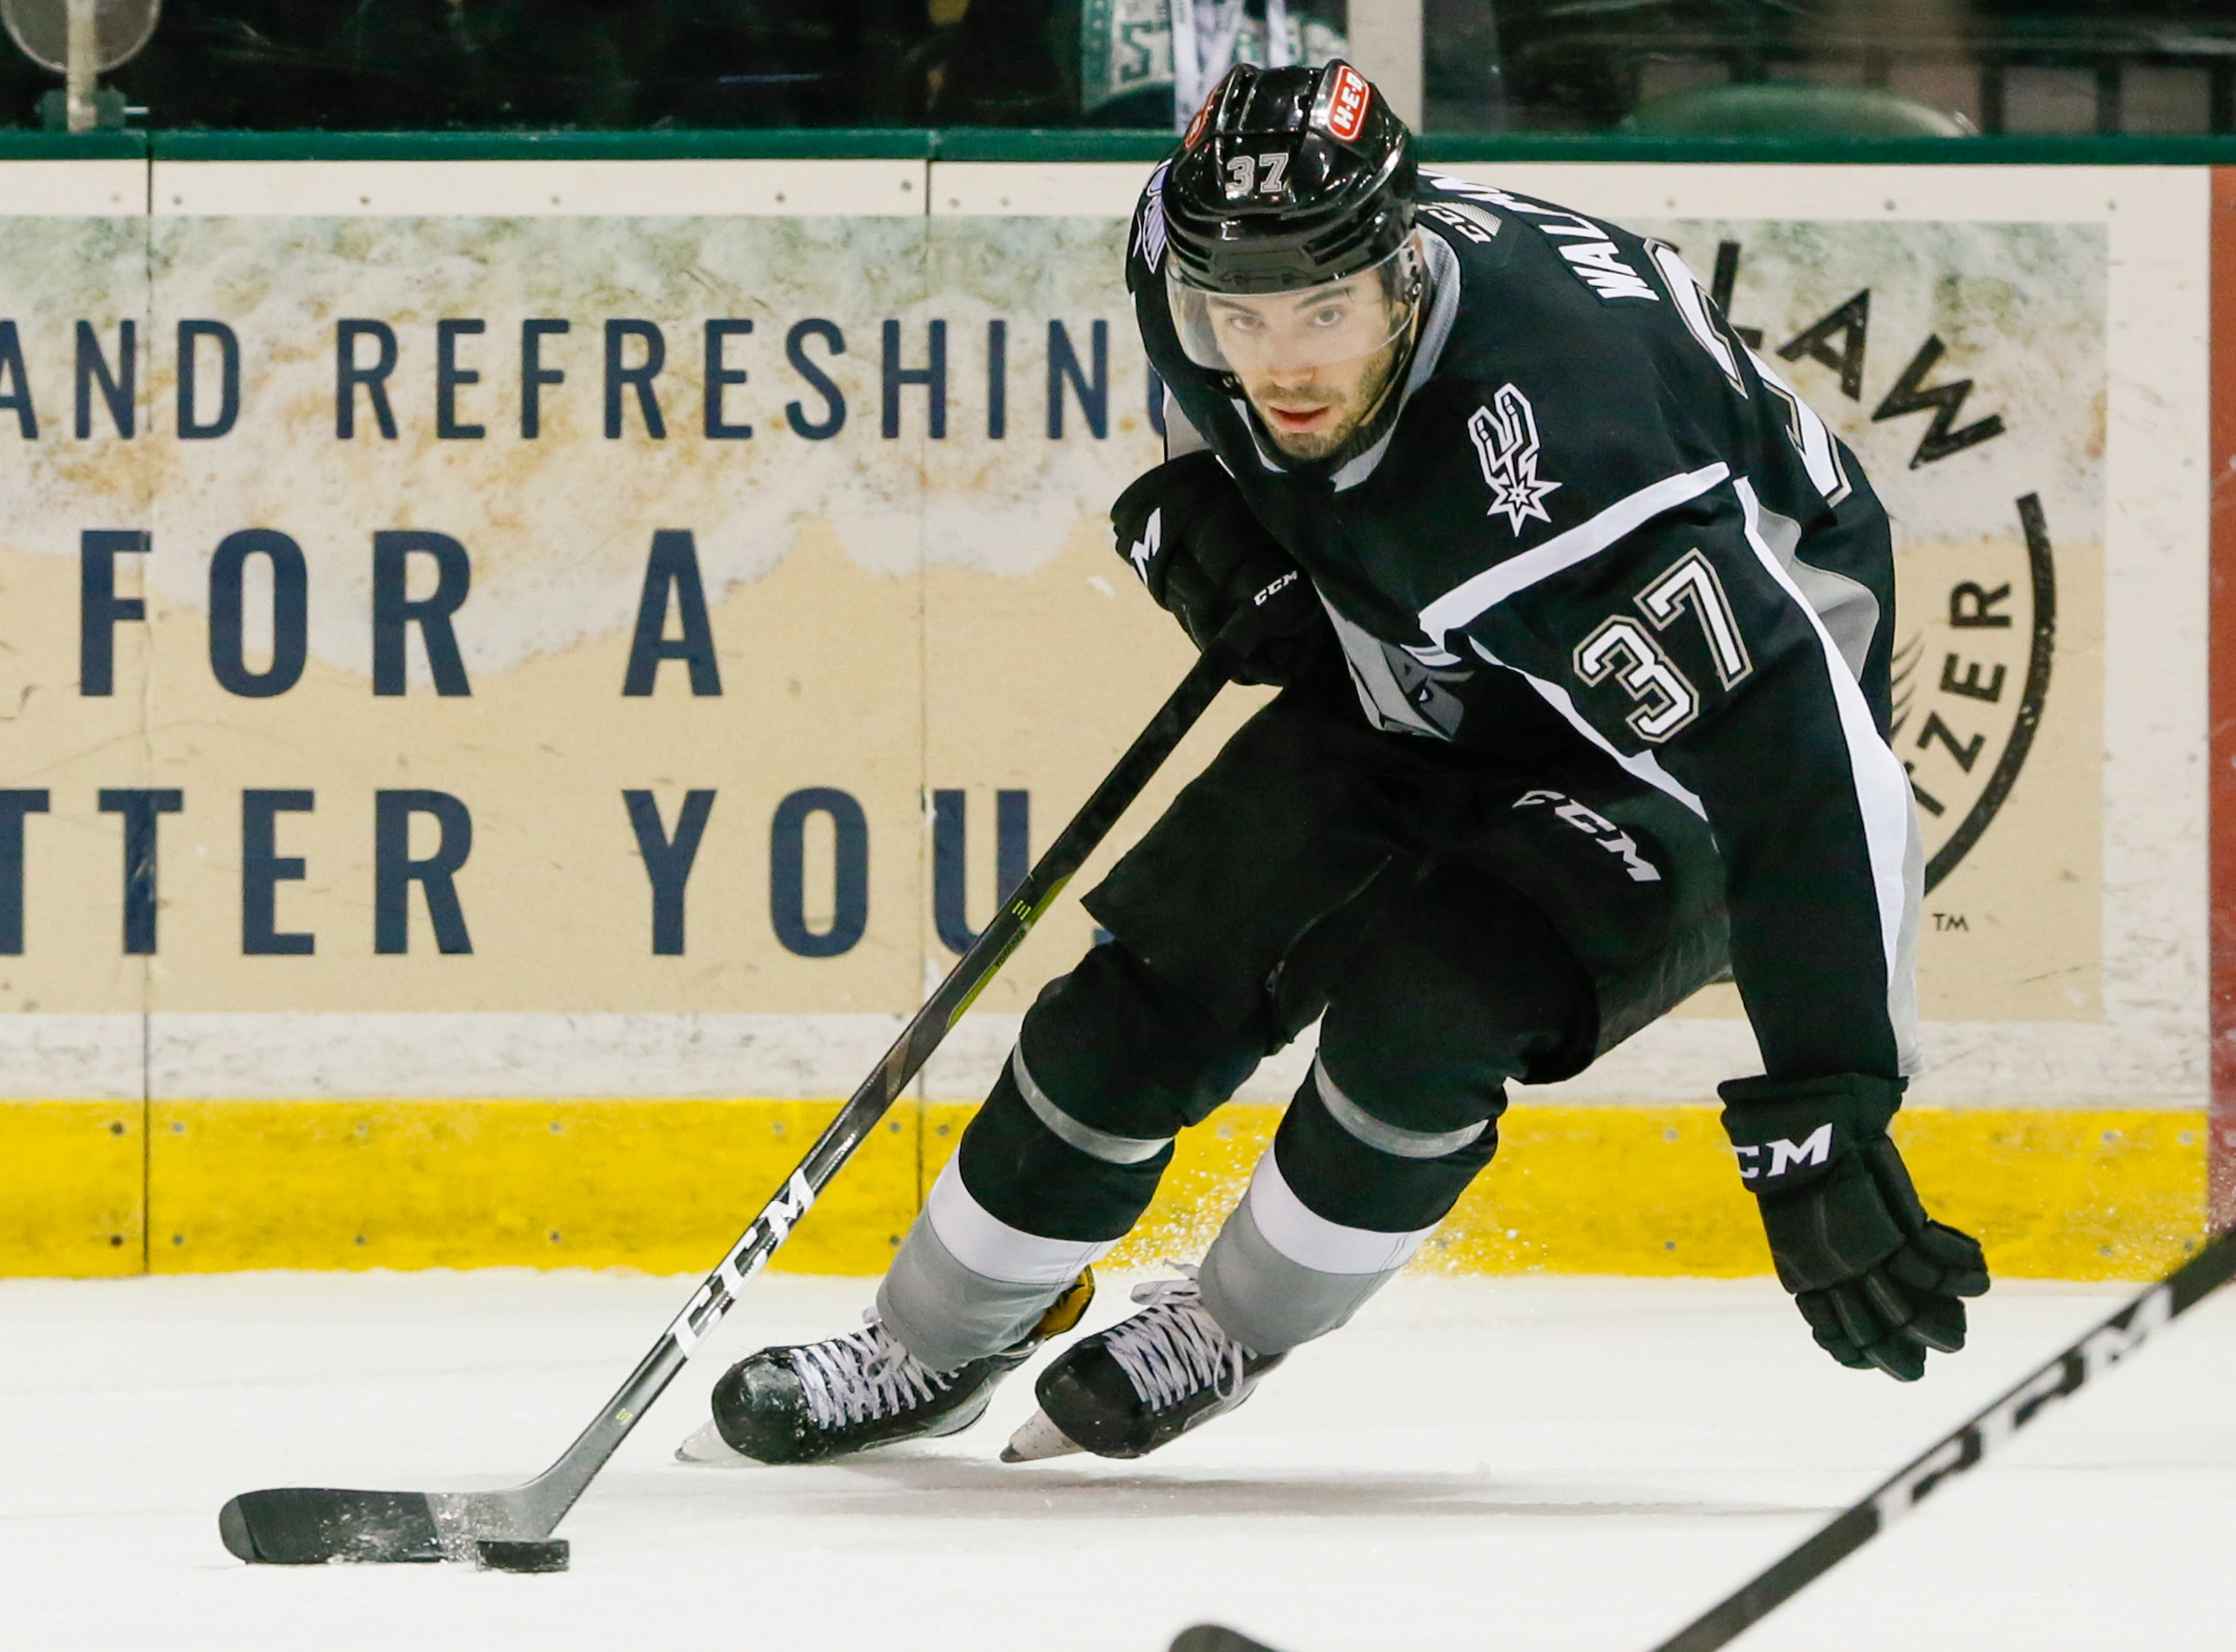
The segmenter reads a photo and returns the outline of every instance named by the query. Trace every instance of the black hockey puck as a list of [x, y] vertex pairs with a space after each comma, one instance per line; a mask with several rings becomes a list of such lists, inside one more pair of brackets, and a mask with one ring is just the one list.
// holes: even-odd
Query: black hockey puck
[[549, 1539], [538, 1540], [475, 1539], [476, 1565], [478, 1569], [524, 1573], [547, 1573], [566, 1571], [569, 1568], [570, 1545], [566, 1539]]
[[1204, 1623], [1185, 1629], [1172, 1641], [1169, 1652], [1272, 1652], [1264, 1644], [1222, 1625]]

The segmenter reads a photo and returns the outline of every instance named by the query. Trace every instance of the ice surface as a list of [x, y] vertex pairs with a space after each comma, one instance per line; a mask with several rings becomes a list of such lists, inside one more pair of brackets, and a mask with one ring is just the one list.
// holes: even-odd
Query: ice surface
[[[687, 1295], [691, 1282], [599, 1274], [480, 1272], [0, 1282], [0, 1644], [32, 1652], [635, 1652], [662, 1646], [868, 1652], [1157, 1652], [1188, 1621], [1220, 1617], [1290, 1652], [1643, 1652], [2108, 1311], [2122, 1290], [2003, 1284], [1975, 1313], [1974, 1347], [1909, 1388], [1830, 1364], [1771, 1282], [1409, 1279], [1269, 1378], [1246, 1408], [1138, 1464], [1079, 1457], [1006, 1468], [995, 1454], [1031, 1409], [1028, 1380], [1013, 1379], [967, 1434], [843, 1467], [711, 1468], [670, 1460], [725, 1363], [758, 1344], [852, 1329], [871, 1282], [764, 1277], [568, 1520], [572, 1572], [518, 1577], [457, 1568], [243, 1568], [219, 1547], [215, 1513], [229, 1494], [276, 1483], [451, 1490], [508, 1483], [542, 1468], [572, 1437]], [[2206, 1652], [2236, 1647], [2236, 1291], [2213, 1301], [1743, 1639], [1748, 1652]], [[1090, 1326], [1126, 1309], [1110, 1280]]]

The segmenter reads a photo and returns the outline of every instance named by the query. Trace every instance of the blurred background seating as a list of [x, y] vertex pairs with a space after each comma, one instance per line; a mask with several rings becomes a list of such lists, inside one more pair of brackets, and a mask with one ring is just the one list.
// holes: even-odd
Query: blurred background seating
[[[261, 129], [617, 129], [957, 126], [1171, 128], [1177, 78], [1169, 0], [170, 0], [149, 48], [109, 78], [147, 127]], [[1866, 135], [1942, 133], [2199, 134], [2236, 128], [2236, 7], [2215, 0], [1399, 0], [1418, 8], [1424, 124], [1431, 130], [1759, 132], [1774, 128]], [[1194, 8], [1210, 75], [1228, 58], [1317, 62], [1347, 53], [1352, 31], [1343, 0], [1203, 0]], [[0, 53], [0, 124], [38, 125], [37, 100], [57, 79], [16, 53]]]

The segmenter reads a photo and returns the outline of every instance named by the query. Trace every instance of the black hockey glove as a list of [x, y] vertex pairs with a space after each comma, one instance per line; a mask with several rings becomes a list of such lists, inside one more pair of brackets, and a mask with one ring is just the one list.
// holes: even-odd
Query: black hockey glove
[[1821, 1345], [1840, 1364], [1858, 1369], [1876, 1367], [1901, 1381], [1923, 1374], [1928, 1349], [1949, 1353], [1964, 1346], [1967, 1318], [1961, 1298], [1981, 1296], [1989, 1284], [1982, 1248], [1967, 1235], [1928, 1218], [1886, 1127], [1899, 1106], [1902, 1083], [1856, 1074], [1804, 1080], [1740, 1079], [1719, 1085], [1724, 1123], [1748, 1187], [1756, 1194], [1776, 1269]]
[[1166, 462], [1138, 477], [1118, 498], [1110, 512], [1119, 555], [1133, 566], [1159, 605], [1176, 616], [1198, 649], [1224, 654], [1234, 682], [1281, 684], [1299, 673], [1329, 633], [1315, 593], [1280, 544], [1257, 521], [1231, 478], [1214, 456], [1206, 450]]

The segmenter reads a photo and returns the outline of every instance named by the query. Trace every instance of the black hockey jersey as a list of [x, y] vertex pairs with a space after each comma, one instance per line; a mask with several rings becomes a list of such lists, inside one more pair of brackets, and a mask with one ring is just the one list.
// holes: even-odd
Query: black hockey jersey
[[1420, 336], [1396, 402], [1362, 451], [1311, 464], [1283, 458], [1231, 383], [1183, 355], [1164, 300], [1161, 168], [1135, 214], [1127, 273], [1150, 364], [1165, 381], [1169, 451], [1207, 443], [1319, 590], [1368, 717], [1398, 738], [1429, 738], [1522, 758], [1553, 738], [1586, 742], [1708, 820], [1725, 867], [1733, 972], [1770, 1074], [1788, 1078], [1853, 1071], [1893, 1077], [1917, 1069], [1913, 952], [1923, 856], [1906, 773], [1886, 741], [1894, 580], [1887, 519], [1852, 455], [1772, 368], [1738, 340], [1674, 249], [1558, 206], [1448, 176], [1423, 173], [1419, 203], [1430, 277]]

